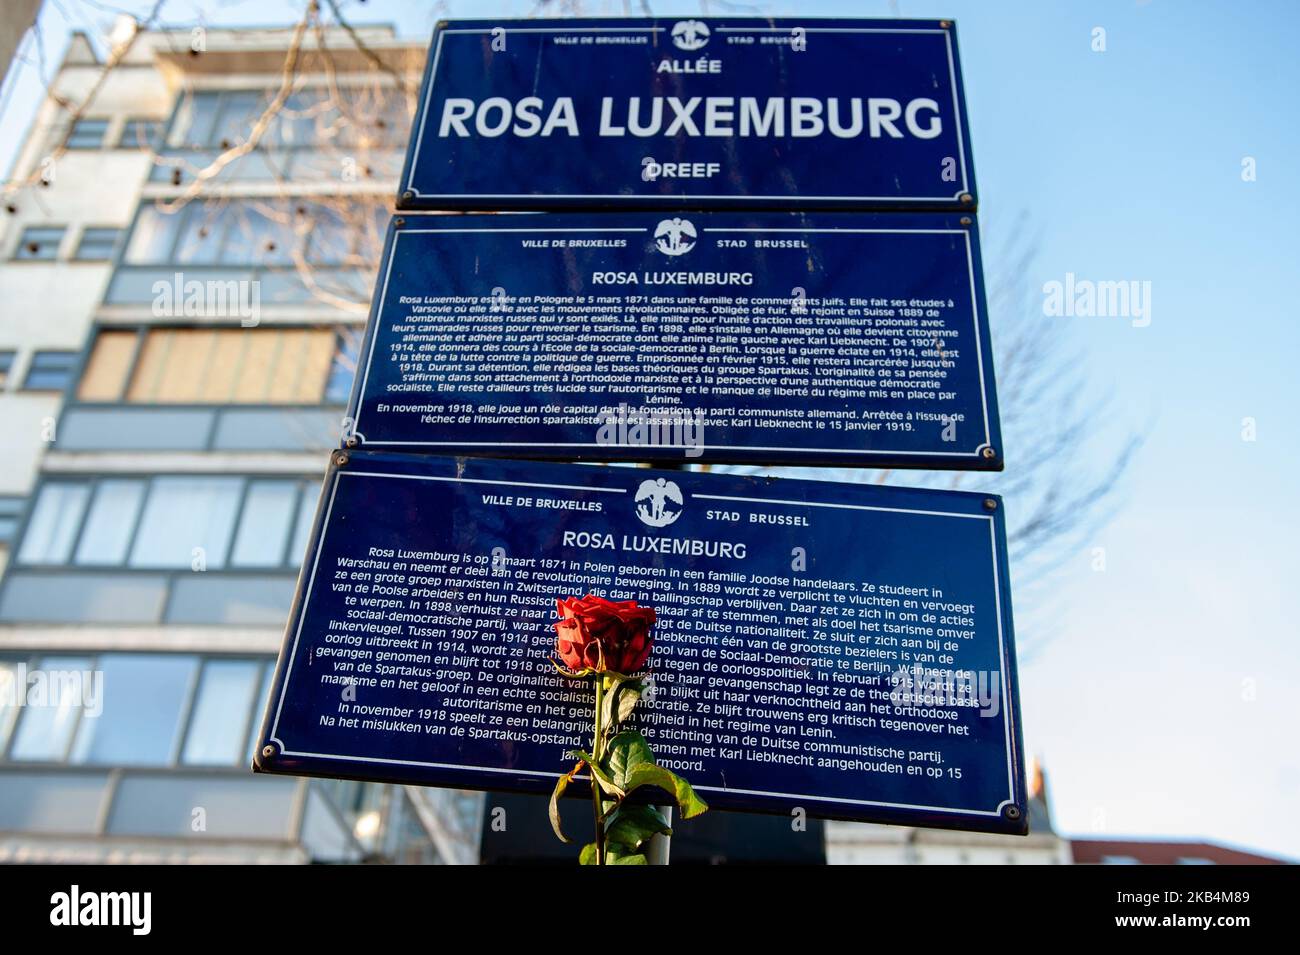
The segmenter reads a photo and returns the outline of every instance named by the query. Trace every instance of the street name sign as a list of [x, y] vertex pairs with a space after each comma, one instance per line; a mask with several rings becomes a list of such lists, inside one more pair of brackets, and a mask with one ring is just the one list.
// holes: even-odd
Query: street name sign
[[708, 207], [975, 209], [976, 195], [955, 28], [950, 20], [708, 18], [693, 19], [443, 20], [434, 32], [397, 203], [403, 209], [637, 208]]
[[621, 460], [1001, 470], [1003, 462], [976, 218], [954, 213], [603, 213], [398, 215], [389, 230], [349, 411], [351, 446], [371, 449], [599, 461]]
[[338, 450], [327, 474], [255, 759], [259, 771], [545, 794], [568, 765], [564, 753], [587, 745], [594, 689], [553, 669], [555, 599], [589, 593], [653, 606], [657, 616], [647, 698], [633, 719], [663, 764], [686, 775], [715, 808], [1017, 833], [1026, 831], [1026, 806], [1004, 524], [1000, 499], [979, 494], [698, 473]]

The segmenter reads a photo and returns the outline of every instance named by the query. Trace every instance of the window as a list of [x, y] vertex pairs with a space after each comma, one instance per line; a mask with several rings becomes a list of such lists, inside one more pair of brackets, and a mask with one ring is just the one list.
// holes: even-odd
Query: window
[[14, 254], [14, 259], [28, 261], [49, 261], [57, 258], [61, 241], [66, 230], [64, 226], [29, 227], [24, 230]]
[[53, 482], [42, 485], [24, 534], [18, 557], [21, 562], [31, 564], [59, 564], [67, 562], [89, 497], [89, 488], [85, 483]]
[[8, 382], [8, 378], [13, 366], [16, 355], [16, 352], [12, 350], [4, 350], [0, 352], [0, 390], [4, 389]]
[[276, 567], [284, 564], [284, 550], [299, 498], [300, 488], [296, 481], [255, 481], [250, 484], [244, 504], [240, 530], [236, 537], [230, 563], [235, 567]]
[[[342, 375], [349, 386], [355, 358], [340, 358], [343, 345], [334, 329], [261, 327], [257, 328], [154, 328], [141, 331], [103, 330], [97, 337], [77, 393], [81, 401], [157, 404], [312, 404], [346, 401], [347, 391], [339, 382]], [[339, 361], [346, 363], [343, 372], [338, 369]]]
[[162, 477], [155, 479], [136, 534], [130, 557], [130, 565], [138, 567], [217, 569], [225, 565], [240, 499], [242, 479], [225, 477]]
[[312, 265], [347, 265], [372, 267], [382, 245], [389, 215], [385, 205], [360, 198], [349, 199], [345, 206], [307, 199], [274, 199], [216, 199], [192, 202], [171, 213], [150, 202], [141, 206], [127, 243], [124, 261], [130, 264], [161, 264], [290, 266], [293, 262], [297, 251]]
[[128, 119], [124, 125], [118, 147], [126, 149], [151, 149], [155, 146], [160, 128], [160, 124], [153, 120], [145, 119]]
[[[404, 145], [408, 135], [411, 120], [401, 91], [368, 87], [364, 88], [342, 88], [332, 92], [317, 87], [294, 92], [272, 120], [261, 142], [267, 147], [285, 149], [327, 145], [365, 148]], [[194, 91], [183, 97], [167, 142], [174, 147], [197, 149], [226, 149], [243, 141], [277, 91], [263, 90]]]
[[[41, 673], [46, 705], [23, 707], [8, 755], [12, 761], [63, 761], [67, 758], [68, 747], [82, 711], [83, 702], [94, 702], [86, 692], [94, 688], [92, 659], [77, 657], [48, 657], [39, 660], [36, 667]], [[32, 683], [28, 695], [37, 688]]]
[[25, 501], [23, 497], [12, 495], [0, 495], [0, 543], [7, 544], [13, 540], [23, 508]]
[[72, 379], [78, 357], [76, 352], [66, 351], [41, 351], [34, 354], [24, 382], [24, 389], [30, 391], [64, 391]]
[[109, 124], [108, 119], [96, 119], [80, 118], [73, 124], [65, 144], [67, 149], [97, 149], [102, 146]]
[[167, 475], [148, 478], [103, 478], [93, 481], [48, 481], [40, 487], [17, 553], [19, 565], [68, 565], [88, 568], [127, 567], [145, 570], [190, 569], [198, 559], [209, 570], [227, 568], [292, 568], [302, 559], [318, 495], [318, 485], [305, 479]]
[[81, 721], [72, 752], [72, 761], [76, 763], [145, 765], [165, 765], [172, 761], [183, 711], [197, 667], [194, 657], [165, 654], [108, 654], [99, 659], [104, 691], [103, 711], [96, 718], [86, 714]]
[[121, 234], [121, 230], [116, 228], [85, 228], [82, 233], [75, 257], [77, 260], [90, 261], [103, 261], [111, 259], [118, 240]]
[[263, 667], [259, 661], [243, 660], [210, 660], [205, 663], [187, 731], [182, 761], [190, 765], [228, 765], [243, 762], [245, 755], [245, 741], [250, 721], [256, 723], [257, 692]]
[[76, 563], [83, 565], [120, 565], [126, 556], [128, 542], [141, 510], [146, 484], [143, 480], [123, 480], [109, 479], [98, 483], [76, 552]]
[[[261, 658], [203, 657], [191, 654], [137, 653], [108, 653], [97, 656], [0, 657], [0, 757], [15, 761], [63, 762], [79, 765], [166, 766], [246, 766], [256, 740], [274, 672], [274, 663]], [[32, 693], [45, 693], [44, 705], [10, 706], [8, 700]]]

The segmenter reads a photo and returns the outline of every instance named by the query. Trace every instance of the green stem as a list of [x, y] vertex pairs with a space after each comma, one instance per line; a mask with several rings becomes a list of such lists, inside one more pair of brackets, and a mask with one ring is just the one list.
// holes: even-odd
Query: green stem
[[[595, 829], [596, 865], [604, 865], [604, 815], [602, 811], [600, 787], [593, 771], [591, 775], [591, 784]], [[605, 690], [605, 679], [603, 674], [597, 674], [596, 678], [595, 725], [592, 754], [598, 765], [603, 757], [603, 732], [602, 721], [603, 701]]]

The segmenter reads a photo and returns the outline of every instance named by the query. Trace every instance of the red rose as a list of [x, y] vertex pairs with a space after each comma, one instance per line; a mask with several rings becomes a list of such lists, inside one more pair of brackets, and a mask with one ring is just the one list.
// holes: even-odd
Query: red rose
[[562, 619], [554, 624], [557, 632], [557, 650], [564, 664], [573, 671], [588, 668], [630, 674], [641, 668], [649, 657], [652, 645], [650, 630], [656, 618], [655, 611], [647, 607], [639, 607], [635, 601], [612, 602], [593, 595], [580, 598], [571, 597], [557, 601], [558, 613]]

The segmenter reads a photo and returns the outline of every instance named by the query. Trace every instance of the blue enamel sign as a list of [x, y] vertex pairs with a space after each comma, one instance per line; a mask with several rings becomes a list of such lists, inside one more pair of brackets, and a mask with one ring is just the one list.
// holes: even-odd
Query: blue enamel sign
[[1001, 443], [975, 217], [949, 214], [632, 213], [429, 216], [399, 215], [390, 229], [349, 412], [352, 446], [377, 449], [568, 459], [1002, 469]]
[[434, 33], [398, 200], [400, 209], [772, 207], [975, 209], [976, 195], [955, 31], [952, 21], [922, 20], [701, 18], [444, 21]]
[[262, 771], [537, 793], [549, 792], [565, 765], [564, 752], [586, 745], [594, 688], [561, 676], [552, 666], [556, 598], [591, 593], [650, 605], [658, 614], [646, 701], [633, 718], [663, 764], [687, 776], [715, 807], [1004, 832], [1025, 832], [1025, 797], [1003, 518], [1000, 499], [978, 494], [645, 469], [338, 451], [328, 473], [262, 732], [256, 767]]

